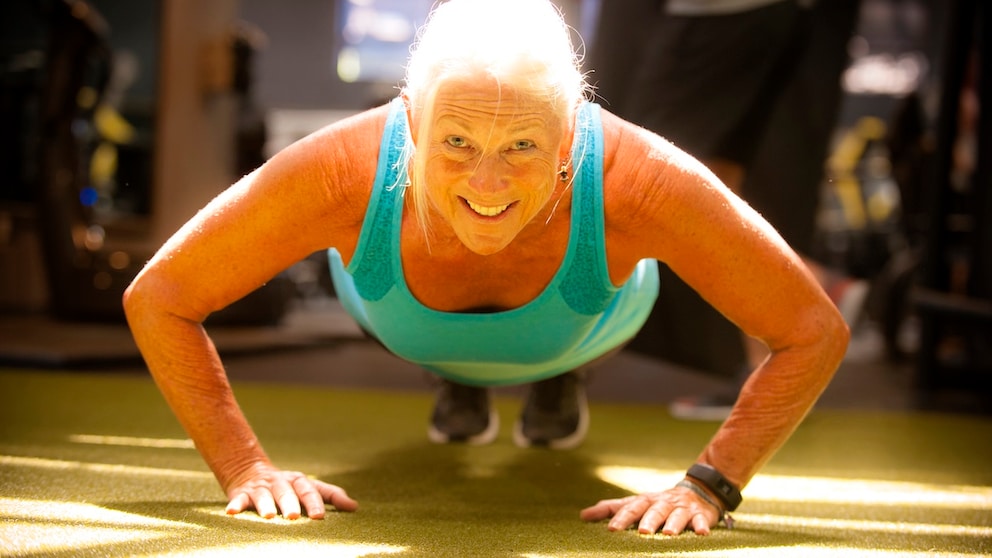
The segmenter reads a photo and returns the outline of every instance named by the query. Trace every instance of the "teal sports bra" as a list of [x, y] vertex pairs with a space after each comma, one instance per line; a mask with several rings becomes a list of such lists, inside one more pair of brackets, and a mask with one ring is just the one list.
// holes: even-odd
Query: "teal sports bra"
[[332, 278], [339, 301], [356, 322], [396, 355], [450, 380], [472, 385], [496, 386], [533, 382], [578, 368], [628, 341], [640, 330], [650, 313], [658, 293], [658, 272], [655, 260], [642, 260], [625, 284], [617, 288], [610, 281], [605, 252], [602, 181], [603, 139], [599, 105], [584, 102], [576, 116], [576, 135], [572, 155], [576, 171], [572, 187], [571, 228], [567, 252], [558, 271], [543, 292], [527, 304], [511, 310], [488, 313], [442, 312], [426, 307], [413, 296], [405, 282], [400, 255], [400, 232], [406, 164], [403, 155], [410, 137], [403, 103], [399, 98], [392, 103], [381, 144], [375, 182], [355, 254], [346, 269], [336, 248], [328, 250]]

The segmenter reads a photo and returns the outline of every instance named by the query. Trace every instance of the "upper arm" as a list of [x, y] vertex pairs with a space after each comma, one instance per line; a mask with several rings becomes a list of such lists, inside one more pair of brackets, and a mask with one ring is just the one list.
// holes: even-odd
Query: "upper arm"
[[374, 176], [378, 150], [385, 114], [382, 109], [376, 109], [325, 128], [291, 145], [216, 197], [168, 240], [141, 272], [128, 291], [141, 290], [161, 307], [182, 317], [198, 321], [244, 296], [283, 270], [316, 251], [333, 245], [351, 251], [357, 240]]
[[613, 127], [608, 144], [606, 209], [609, 229], [617, 232], [608, 242], [607, 249], [623, 261], [653, 258], [665, 263], [705, 299], [747, 333], [763, 340], [773, 349], [810, 342], [837, 325], [839, 315], [799, 257], [765, 219], [727, 188], [699, 162], [652, 133], [612, 117], [606, 122]]

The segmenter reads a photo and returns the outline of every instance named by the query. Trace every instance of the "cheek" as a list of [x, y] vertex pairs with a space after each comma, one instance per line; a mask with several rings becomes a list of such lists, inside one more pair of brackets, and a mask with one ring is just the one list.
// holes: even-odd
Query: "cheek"
[[547, 203], [552, 197], [555, 191], [556, 181], [549, 179], [547, 179], [539, 185], [537, 190], [540, 202], [543, 204]]
[[454, 159], [442, 153], [432, 153], [425, 162], [425, 166], [426, 176], [431, 177], [440, 182], [441, 186], [459, 179], [462, 175], [466, 174], [466, 167], [465, 163]]
[[546, 174], [540, 177], [532, 179], [526, 187], [525, 193], [521, 197], [523, 204], [523, 219], [529, 220], [542, 211], [552, 200], [555, 190], [556, 182], [548, 178]]
[[557, 179], [557, 169], [550, 161], [534, 161], [524, 173], [523, 171], [521, 178], [531, 185], [529, 188], [533, 193], [535, 197], [542, 198], [550, 196], [553, 192], [555, 188]]
[[453, 203], [453, 197], [449, 195], [453, 187], [459, 180], [457, 170], [453, 168], [450, 162], [443, 158], [435, 158], [426, 162], [424, 173], [424, 183], [420, 185], [424, 190], [424, 196], [430, 205], [437, 209], [441, 209]]

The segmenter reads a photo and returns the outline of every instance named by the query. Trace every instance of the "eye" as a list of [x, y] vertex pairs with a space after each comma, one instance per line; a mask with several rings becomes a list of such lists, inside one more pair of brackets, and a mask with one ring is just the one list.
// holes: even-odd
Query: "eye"
[[513, 150], [519, 151], [522, 150], [526, 150], [534, 147], [534, 142], [527, 140], [517, 140], [512, 143], [511, 148]]
[[447, 144], [453, 147], [460, 148], [467, 146], [467, 142], [464, 137], [458, 136], [449, 136], [444, 140]]

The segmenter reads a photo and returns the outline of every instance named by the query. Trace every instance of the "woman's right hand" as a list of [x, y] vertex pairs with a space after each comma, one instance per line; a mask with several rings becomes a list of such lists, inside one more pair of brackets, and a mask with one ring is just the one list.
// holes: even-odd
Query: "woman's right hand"
[[301, 505], [310, 519], [322, 519], [325, 514], [325, 503], [341, 511], [356, 511], [358, 502], [350, 498], [342, 488], [308, 477], [302, 473], [281, 470], [273, 468], [264, 468], [243, 481], [239, 482], [227, 490], [229, 501], [226, 510], [228, 514], [236, 514], [253, 508], [260, 516], [268, 519], [274, 517], [280, 512], [286, 519], [298, 519], [301, 515]]

